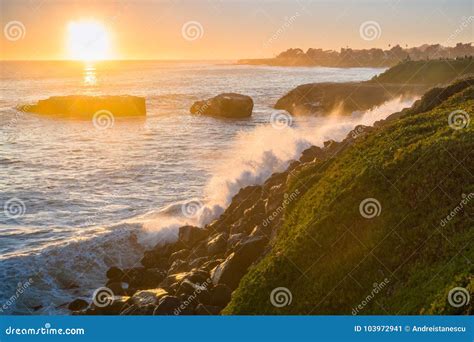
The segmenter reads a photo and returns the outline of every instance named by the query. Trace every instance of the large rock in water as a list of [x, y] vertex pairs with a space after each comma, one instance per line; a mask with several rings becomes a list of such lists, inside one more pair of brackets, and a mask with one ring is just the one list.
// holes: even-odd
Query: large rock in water
[[71, 95], [69, 96], [54, 96], [44, 100], [39, 100], [37, 104], [29, 105], [22, 105], [18, 107], [19, 110], [38, 114], [56, 116], [65, 118], [80, 119], [85, 119], [89, 120], [101, 115], [113, 116], [114, 118], [121, 117], [138, 117], [146, 115], [146, 109], [145, 98], [141, 97], [125, 95], [126, 96], [97, 96]]
[[195, 114], [231, 118], [243, 118], [251, 116], [253, 108], [253, 101], [251, 97], [235, 93], [224, 93], [203, 101], [198, 101], [193, 104], [190, 109], [191, 113]]

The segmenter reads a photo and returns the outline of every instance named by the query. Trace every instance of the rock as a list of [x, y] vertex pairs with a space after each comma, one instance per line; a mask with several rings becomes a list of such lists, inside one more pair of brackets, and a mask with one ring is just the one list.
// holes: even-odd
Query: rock
[[233, 249], [237, 243], [241, 242], [245, 237], [246, 235], [242, 233], [239, 233], [235, 234], [231, 234], [227, 242], [227, 245], [229, 249]]
[[152, 304], [148, 305], [145, 305], [141, 306], [133, 304], [125, 304], [120, 312], [120, 315], [141, 315], [139, 316], [146, 315], [152, 315], [156, 307], [157, 306]]
[[190, 250], [186, 249], [183, 249], [176, 252], [172, 253], [170, 257], [169, 258], [169, 262], [172, 263], [176, 260], [178, 259], [183, 260], [190, 255]]
[[222, 284], [218, 284], [212, 289], [211, 294], [211, 298], [210, 303], [211, 305], [223, 308], [224, 307], [230, 302], [231, 298], [232, 291], [231, 290], [228, 286]]
[[140, 267], [131, 269], [126, 274], [125, 281], [129, 284], [130, 289], [145, 289], [157, 287], [161, 282], [165, 279], [166, 275], [165, 271], [157, 268], [148, 268]]
[[228, 286], [233, 290], [237, 287], [241, 279], [245, 274], [248, 268], [263, 252], [266, 245], [266, 239], [262, 237], [254, 237], [256, 238], [251, 238], [236, 246], [236, 250], [227, 257], [226, 260], [216, 267], [211, 273], [212, 279], [214, 285], [220, 284], [224, 284]]
[[210, 271], [218, 265], [223, 261], [225, 260], [223, 259], [214, 259], [216, 260], [212, 260], [205, 262], [202, 266], [201, 264], [201, 269], [208, 271]]
[[145, 251], [144, 255], [140, 262], [144, 267], [149, 268], [160, 268], [165, 269], [167, 268], [169, 264], [168, 257], [163, 255], [155, 250], [150, 250], [152, 251]]
[[216, 235], [215, 235], [208, 240], [206, 248], [207, 248], [207, 253], [210, 255], [214, 255], [222, 253], [224, 253], [226, 249], [227, 245], [228, 234], [224, 233], [220, 233]]
[[172, 274], [168, 276], [160, 283], [160, 287], [168, 288], [174, 284], [181, 282], [184, 278], [190, 274], [191, 273], [185, 272], [181, 272], [183, 273]]
[[68, 96], [54, 96], [44, 100], [39, 100], [37, 104], [20, 106], [18, 109], [22, 111], [45, 115], [51, 115], [65, 118], [94, 120], [97, 125], [113, 123], [114, 118], [123, 117], [138, 117], [146, 115], [146, 109], [145, 98], [134, 96], [98, 96], [76, 95]]
[[191, 226], [183, 226], [179, 228], [179, 240], [185, 244], [187, 245], [191, 245], [191, 246], [207, 237], [208, 232], [205, 230], [197, 227]]
[[187, 262], [178, 259], [173, 262], [169, 269], [169, 274], [173, 274], [182, 272], [189, 271], [189, 265]]
[[189, 263], [189, 266], [192, 268], [198, 268], [202, 266], [203, 264], [207, 262], [209, 258], [206, 256], [202, 257], [200, 257], [193, 260]]
[[194, 301], [205, 304], [209, 304], [211, 297], [207, 287], [209, 284], [200, 285], [192, 283], [188, 280], [184, 280], [180, 285], [176, 293], [179, 297], [183, 300], [184, 304], [188, 304], [188, 302], [192, 302]]
[[108, 269], [106, 273], [106, 276], [109, 280], [118, 281], [122, 280], [124, 273], [120, 268], [113, 266]]
[[184, 280], [188, 280], [196, 284], [202, 285], [211, 283], [209, 272], [204, 270], [197, 270], [189, 273], [182, 279]]
[[96, 315], [116, 315], [120, 314], [123, 309], [127, 304], [130, 298], [131, 297], [125, 296], [114, 296], [112, 300], [102, 307], [99, 307], [93, 304], [86, 310], [85, 314]]
[[216, 306], [208, 305], [198, 304], [194, 311], [194, 314], [197, 315], [219, 315], [221, 308]]
[[142, 290], [137, 292], [132, 296], [130, 300], [131, 304], [133, 304], [139, 306], [154, 305], [158, 305], [159, 302], [161, 298], [168, 295], [167, 291], [161, 288], [158, 288], [154, 289]]
[[321, 157], [324, 153], [320, 147], [315, 146], [311, 146], [311, 147], [303, 151], [303, 152], [299, 160], [301, 163], [305, 163], [310, 162], [317, 158], [321, 158]]
[[122, 296], [127, 294], [125, 288], [126, 287], [128, 287], [126, 283], [123, 283], [119, 281], [111, 281], [106, 283], [106, 287], [110, 289], [114, 295]]
[[167, 295], [160, 299], [158, 306], [154, 309], [153, 315], [177, 315], [180, 313], [179, 308], [181, 304], [181, 302], [177, 297]]
[[68, 305], [68, 309], [72, 311], [79, 311], [84, 309], [88, 307], [88, 302], [82, 299], [75, 299]]
[[206, 115], [230, 118], [243, 118], [251, 116], [253, 108], [253, 101], [251, 97], [235, 93], [223, 93], [207, 100], [194, 102], [190, 109], [191, 114]]

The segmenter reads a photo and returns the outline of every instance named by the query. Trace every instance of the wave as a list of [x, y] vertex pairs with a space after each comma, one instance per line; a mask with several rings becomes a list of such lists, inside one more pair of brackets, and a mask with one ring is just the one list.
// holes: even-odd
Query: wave
[[[251, 185], [262, 184], [274, 173], [284, 171], [292, 160], [298, 159], [303, 151], [312, 145], [321, 146], [328, 140], [342, 140], [357, 125], [371, 125], [376, 121], [386, 118], [390, 114], [414, 103], [414, 99], [395, 99], [365, 113], [355, 113], [351, 116], [341, 116], [336, 110], [327, 117], [298, 117], [294, 123], [292, 117], [282, 112], [273, 111], [284, 118], [288, 126], [277, 123], [268, 118], [268, 123], [258, 127], [252, 131], [240, 132], [230, 148], [226, 151], [224, 160], [216, 161], [213, 168], [214, 172], [203, 192], [203, 196], [173, 203], [138, 217], [106, 227], [93, 227], [86, 233], [78, 233], [74, 239], [65, 244], [51, 246], [33, 254], [16, 255], [2, 260], [0, 275], [3, 281], [0, 296], [0, 305], [8, 304], [5, 310], [1, 309], [0, 314], [10, 313], [31, 314], [59, 314], [67, 312], [67, 303], [76, 298], [82, 298], [89, 301], [94, 290], [106, 281], [105, 272], [109, 267], [115, 265], [123, 268], [140, 266], [140, 261], [144, 250], [157, 244], [177, 240], [179, 227], [189, 224], [202, 227], [216, 219], [221, 215], [241, 188]], [[18, 298], [11, 302], [11, 296], [26, 279], [34, 284]]]
[[[400, 97], [386, 102], [380, 106], [365, 112], [356, 112], [349, 116], [340, 114], [337, 109], [325, 117], [299, 117], [297, 123], [291, 124], [293, 118], [287, 114], [281, 114], [289, 125], [282, 125], [274, 122], [257, 128], [249, 132], [241, 132], [237, 137], [233, 145], [226, 153], [227, 157], [214, 165], [214, 173], [207, 185], [202, 198], [175, 203], [160, 211], [146, 220], [140, 241], [147, 241], [149, 245], [176, 240], [179, 227], [185, 224], [189, 224], [203, 227], [219, 217], [230, 204], [232, 199], [242, 188], [252, 185], [263, 184], [273, 173], [284, 171], [293, 160], [299, 159], [303, 151], [313, 145], [322, 147], [327, 140], [342, 141], [348, 133], [358, 125], [372, 126], [376, 121], [384, 119], [389, 115], [410, 106], [417, 98], [404, 98]], [[186, 206], [193, 206], [193, 215], [186, 215]]]

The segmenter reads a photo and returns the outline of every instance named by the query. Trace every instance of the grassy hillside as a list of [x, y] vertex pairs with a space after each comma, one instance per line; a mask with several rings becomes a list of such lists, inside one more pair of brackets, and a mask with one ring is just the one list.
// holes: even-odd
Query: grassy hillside
[[[474, 116], [474, 89], [472, 85], [463, 88], [427, 111], [419, 109], [429, 107], [418, 104], [394, 120], [365, 135], [360, 136], [337, 156], [325, 162], [316, 161], [292, 176], [287, 183], [288, 192], [298, 189], [301, 195], [287, 207], [283, 225], [276, 238], [272, 249], [242, 280], [224, 314], [353, 314], [356, 307], [356, 314], [408, 314], [431, 313], [437, 314], [472, 313], [472, 292], [474, 288], [474, 210], [474, 171], [474, 123], [460, 129], [453, 129], [448, 123], [449, 113], [461, 110]], [[471, 291], [471, 305], [458, 308], [449, 305], [447, 299], [449, 290], [455, 287], [464, 287]], [[271, 304], [270, 294], [276, 287], [285, 287], [291, 291], [292, 299], [291, 304], [279, 308]], [[362, 217], [359, 205], [367, 198], [376, 199], [380, 205], [379, 215], [372, 218]], [[441, 223], [452, 211], [457, 213], [447, 222]], [[460, 206], [464, 198], [468, 203]]]
[[471, 56], [467, 58], [431, 60], [427, 61], [423, 60], [417, 61], [406, 61], [392, 67], [383, 73], [374, 77], [371, 81], [376, 81], [380, 83], [415, 84], [430, 84], [432, 85], [449, 83], [459, 76], [474, 73], [474, 61]]

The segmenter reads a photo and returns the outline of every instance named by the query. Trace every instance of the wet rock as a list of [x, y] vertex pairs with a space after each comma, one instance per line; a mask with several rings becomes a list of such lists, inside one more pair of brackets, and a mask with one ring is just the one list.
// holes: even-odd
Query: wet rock
[[211, 293], [211, 297], [210, 304], [217, 307], [224, 307], [230, 302], [231, 298], [232, 291], [231, 290], [228, 286], [222, 284], [218, 284], [212, 289]]
[[120, 268], [113, 266], [108, 269], [106, 273], [106, 277], [110, 280], [115, 281], [119, 281], [123, 279], [124, 273]]
[[96, 306], [93, 302], [91, 305], [86, 311], [86, 314], [95, 315], [118, 315], [123, 309], [126, 305], [130, 298], [129, 296], [114, 296], [111, 300], [104, 303], [104, 306]]
[[224, 284], [233, 290], [237, 287], [241, 279], [245, 274], [249, 266], [261, 256], [266, 245], [266, 238], [256, 237], [255, 238], [251, 238], [236, 246], [235, 252], [231, 253], [226, 259], [226, 260], [216, 267], [212, 272], [212, 280], [214, 285], [220, 284]]
[[182, 260], [175, 260], [170, 267], [168, 272], [170, 273], [168, 274], [173, 274], [182, 272], [189, 271], [189, 264], [186, 262]]
[[218, 234], [213, 236], [208, 240], [207, 245], [207, 253], [210, 255], [214, 255], [222, 253], [224, 253], [226, 249], [227, 245], [228, 234], [224, 233], [220, 233]]
[[191, 251], [187, 249], [183, 249], [176, 252], [172, 253], [170, 257], [169, 258], [169, 262], [172, 263], [176, 260], [181, 259], [179, 260], [184, 260], [189, 256], [190, 252]]
[[320, 147], [315, 146], [311, 146], [311, 147], [303, 151], [303, 152], [299, 160], [301, 163], [305, 163], [310, 162], [317, 158], [321, 158], [324, 153]]
[[160, 287], [167, 288], [168, 288], [174, 284], [179, 283], [187, 276], [191, 273], [185, 272], [180, 272], [182, 273], [172, 274], [168, 276], [160, 283]]
[[122, 296], [127, 294], [126, 288], [128, 287], [126, 283], [123, 283], [119, 281], [111, 281], [106, 283], [106, 287], [110, 289], [114, 295]]
[[68, 309], [72, 311], [78, 311], [83, 310], [89, 306], [88, 302], [82, 299], [75, 299], [68, 305]]
[[208, 233], [206, 230], [197, 227], [191, 226], [184, 226], [179, 228], [179, 240], [185, 244], [187, 245], [191, 245], [191, 246], [200, 241], [206, 238]]
[[203, 101], [197, 101], [191, 106], [190, 111], [191, 113], [201, 115], [206, 115], [230, 118], [243, 118], [251, 116], [253, 108], [253, 101], [251, 97], [235, 93], [224, 93]]
[[102, 112], [102, 116], [125, 117], [146, 116], [146, 109], [145, 98], [134, 96], [98, 96], [76, 95], [70, 95], [68, 96], [54, 96], [43, 100], [39, 100], [36, 104], [20, 106], [19, 109], [26, 112], [31, 112], [44, 115], [50, 115], [59, 116], [72, 119], [92, 119], [96, 113]]
[[211, 297], [209, 292], [207, 288], [208, 284], [201, 285], [192, 283], [188, 280], [184, 280], [180, 285], [176, 293], [182, 300], [186, 304], [194, 301], [205, 304], [209, 304]]
[[210, 281], [210, 275], [208, 271], [202, 270], [197, 270], [190, 272], [184, 277], [183, 276], [183, 280], [188, 280], [193, 283], [201, 285], [208, 283], [209, 285]]
[[165, 269], [167, 268], [169, 264], [168, 257], [164, 256], [163, 256], [158, 252], [154, 250], [150, 250], [152, 251], [145, 251], [144, 255], [140, 262], [144, 267], [149, 268], [158, 268]]
[[162, 269], [154, 268], [134, 268], [127, 272], [127, 278], [126, 278], [130, 288], [135, 289], [144, 289], [157, 287], [160, 283], [166, 277], [166, 273]]
[[200, 266], [201, 268], [202, 269], [206, 271], [210, 271], [218, 265], [224, 260], [222, 259], [214, 259], [216, 260], [211, 260], [206, 262]]
[[179, 308], [181, 304], [181, 301], [176, 297], [167, 295], [160, 299], [158, 306], [154, 309], [153, 315], [175, 315], [179, 314]]
[[205, 256], [204, 257], [200, 257], [193, 260], [189, 263], [189, 266], [192, 268], [198, 268], [200, 267], [208, 261], [209, 257]]
[[228, 249], [232, 249], [240, 242], [246, 237], [246, 235], [242, 233], [236, 233], [238, 234], [233, 234], [229, 236], [229, 238], [227, 242], [227, 247]]
[[120, 312], [120, 315], [152, 315], [156, 307], [156, 305], [151, 305], [153, 304], [147, 305], [143, 305], [129, 304], [125, 304]]
[[132, 296], [130, 300], [131, 304], [138, 305], [136, 306], [157, 305], [162, 297], [169, 295], [167, 291], [161, 288], [158, 288], [154, 289], [142, 290], [137, 292]]

